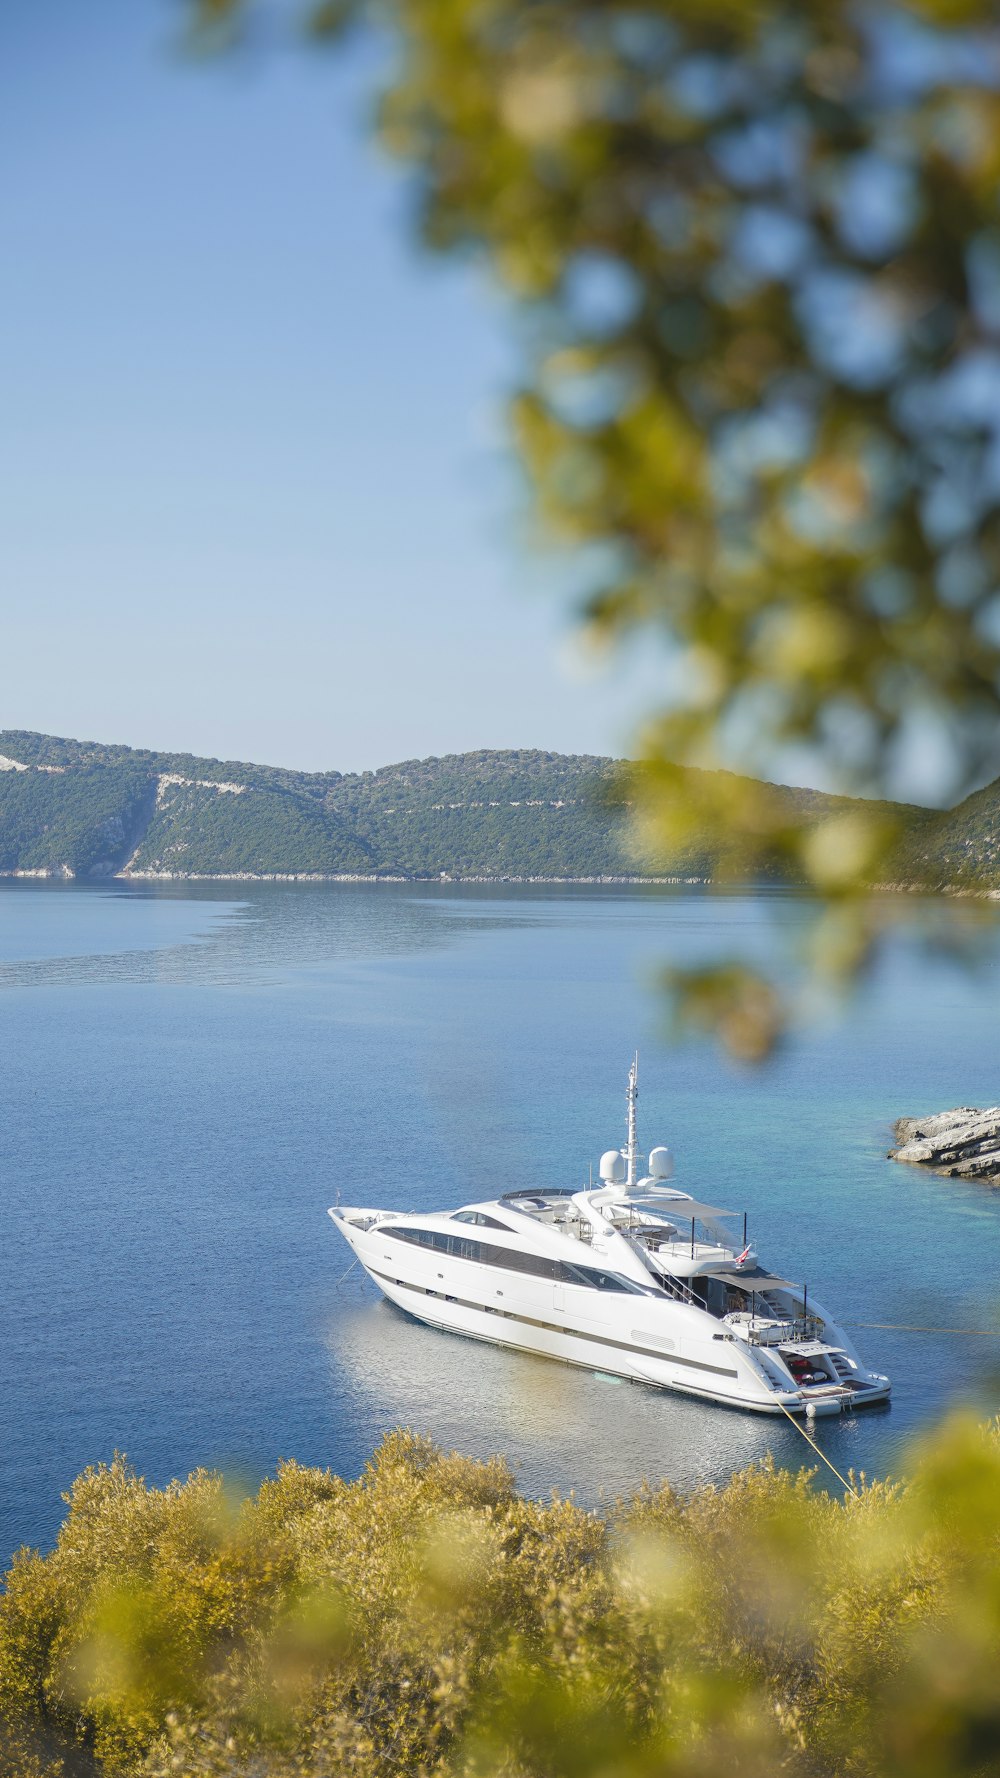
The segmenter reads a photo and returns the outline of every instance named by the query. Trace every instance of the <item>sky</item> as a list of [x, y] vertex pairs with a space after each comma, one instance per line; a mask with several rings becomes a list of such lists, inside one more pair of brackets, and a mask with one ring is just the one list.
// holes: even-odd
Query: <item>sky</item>
[[284, 40], [261, 52], [198, 63], [181, 53], [178, 0], [4, 0], [0, 12], [0, 490], [0, 726], [314, 769], [352, 770], [469, 748], [534, 746], [569, 752], [624, 752], [656, 671], [587, 675], [573, 654], [566, 568], [532, 544], [525, 497], [504, 447], [502, 402], [516, 362], [509, 316], [472, 271], [427, 258], [414, 240], [407, 183], [372, 144], [366, 121], [367, 70]]

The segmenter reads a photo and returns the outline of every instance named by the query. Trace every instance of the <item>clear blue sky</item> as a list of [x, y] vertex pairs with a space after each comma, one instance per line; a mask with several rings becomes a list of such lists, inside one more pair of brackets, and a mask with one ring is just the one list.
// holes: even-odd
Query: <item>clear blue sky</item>
[[180, 7], [165, 0], [5, 0], [0, 13], [0, 445], [1, 725], [301, 766], [349, 769], [477, 746], [543, 746], [569, 751], [622, 751], [634, 713], [621, 678], [587, 682], [565, 670], [566, 603], [555, 591], [564, 571], [529, 551], [524, 508], [497, 423], [514, 356], [504, 312], [469, 274], [424, 258], [408, 231], [406, 186], [368, 140], [362, 74], [292, 45], [210, 66], [187, 64], [177, 50]]

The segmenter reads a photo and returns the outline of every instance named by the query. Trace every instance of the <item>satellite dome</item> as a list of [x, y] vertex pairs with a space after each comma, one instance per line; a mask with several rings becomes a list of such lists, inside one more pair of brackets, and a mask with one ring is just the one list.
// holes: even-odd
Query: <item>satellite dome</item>
[[652, 1149], [648, 1158], [649, 1176], [655, 1180], [666, 1180], [672, 1177], [674, 1169], [673, 1155], [667, 1146], [657, 1146]]
[[609, 1150], [602, 1155], [600, 1163], [600, 1177], [606, 1184], [615, 1184], [623, 1182], [625, 1175], [625, 1161], [619, 1150]]

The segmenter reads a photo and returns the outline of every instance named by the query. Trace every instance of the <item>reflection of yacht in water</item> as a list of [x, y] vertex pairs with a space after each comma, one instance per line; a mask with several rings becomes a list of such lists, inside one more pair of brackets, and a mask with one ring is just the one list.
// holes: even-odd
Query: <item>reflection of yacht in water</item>
[[653, 1148], [645, 1177], [639, 1178], [636, 1133], [637, 1067], [634, 1062], [629, 1076], [627, 1146], [602, 1155], [599, 1186], [587, 1188], [523, 1188], [450, 1212], [419, 1214], [337, 1206], [328, 1211], [359, 1260], [387, 1297], [417, 1318], [440, 1328], [701, 1397], [764, 1412], [829, 1413], [888, 1398], [890, 1380], [865, 1368], [847, 1336], [803, 1286], [762, 1268], [741, 1216], [735, 1236], [725, 1225], [736, 1213], [698, 1201], [671, 1185], [672, 1161], [667, 1148]]

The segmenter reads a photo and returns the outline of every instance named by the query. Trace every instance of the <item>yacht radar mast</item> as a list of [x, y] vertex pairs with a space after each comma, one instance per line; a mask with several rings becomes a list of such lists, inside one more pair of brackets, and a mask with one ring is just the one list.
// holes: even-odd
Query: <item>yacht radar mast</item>
[[626, 1183], [628, 1187], [634, 1186], [637, 1178], [637, 1162], [640, 1157], [637, 1150], [636, 1111], [638, 1095], [637, 1077], [638, 1073], [638, 1055], [636, 1051], [629, 1073], [627, 1096], [628, 1111], [627, 1120], [627, 1142], [623, 1154], [627, 1168]]

